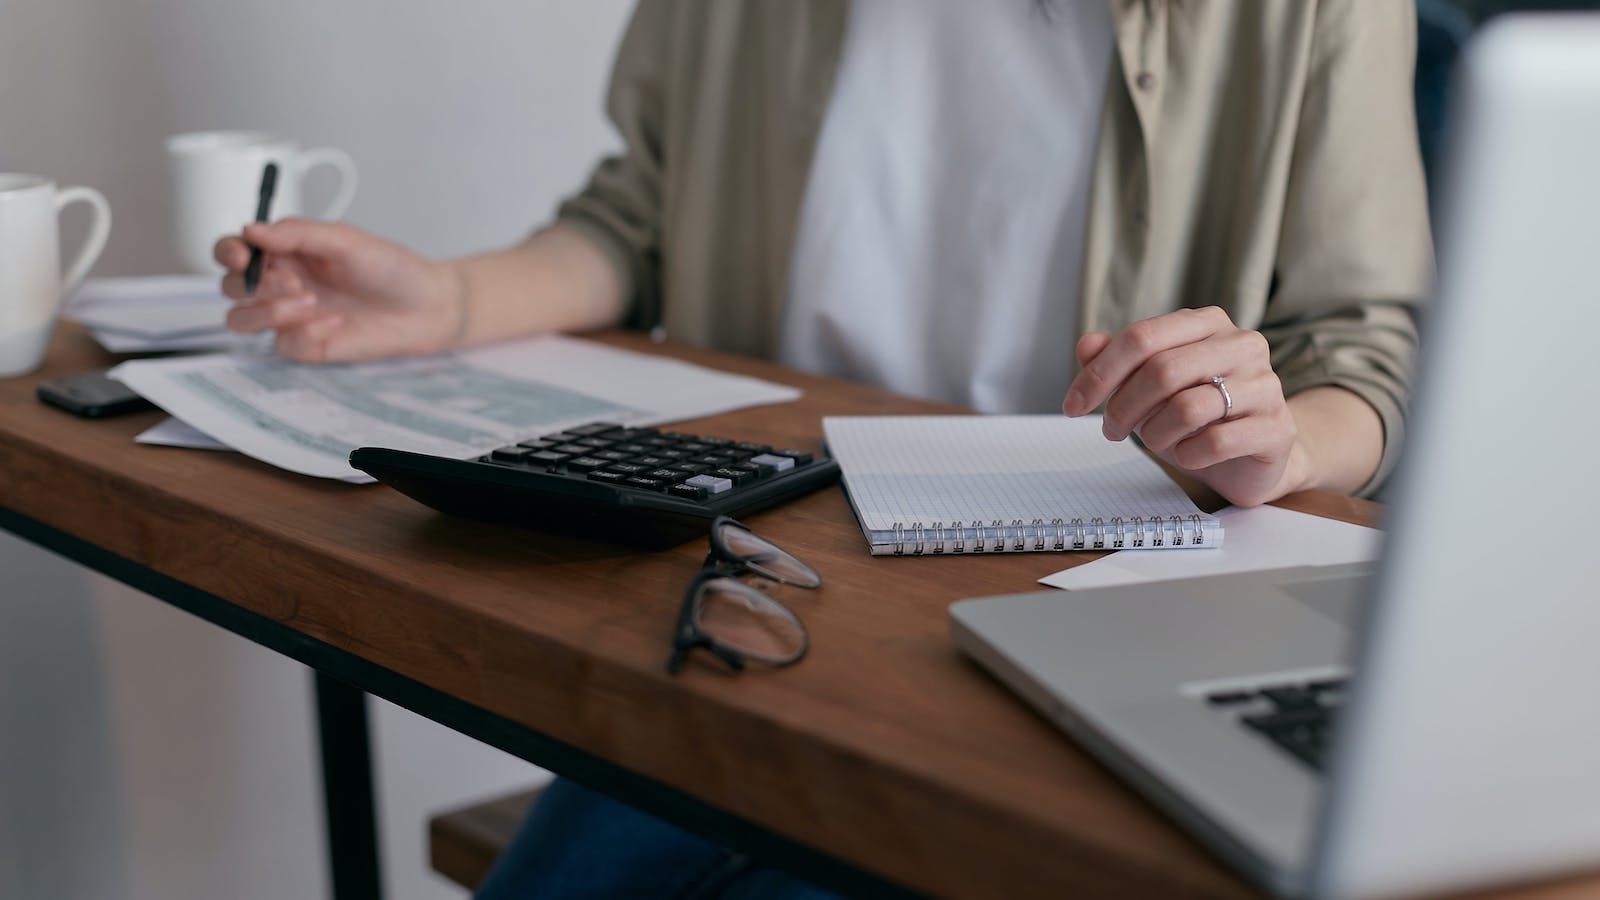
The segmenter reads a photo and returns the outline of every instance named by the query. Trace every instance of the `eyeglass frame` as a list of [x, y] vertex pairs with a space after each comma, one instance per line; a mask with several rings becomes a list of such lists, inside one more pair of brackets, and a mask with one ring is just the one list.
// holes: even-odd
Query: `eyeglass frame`
[[[691, 579], [682, 598], [673, 634], [673, 647], [667, 663], [668, 674], [676, 674], [681, 671], [690, 653], [696, 649], [706, 649], [736, 672], [742, 672], [750, 658], [777, 667], [790, 665], [802, 659], [809, 650], [809, 633], [803, 621], [785, 604], [765, 591], [736, 579], [739, 574], [750, 574], [774, 583], [809, 589], [821, 587], [821, 576], [814, 568], [778, 545], [758, 535], [746, 525], [729, 516], [719, 515], [712, 521], [708, 536], [709, 550], [701, 569]], [[793, 655], [783, 658], [767, 658], [727, 645], [702, 629], [696, 622], [699, 606], [698, 600], [705, 585], [717, 579], [728, 579], [742, 589], [756, 591], [783, 610], [799, 629], [802, 644]], [[738, 528], [779, 550], [804, 567], [815, 577], [815, 584], [800, 583], [780, 576], [733, 552], [721, 540], [722, 528], [728, 525]]]

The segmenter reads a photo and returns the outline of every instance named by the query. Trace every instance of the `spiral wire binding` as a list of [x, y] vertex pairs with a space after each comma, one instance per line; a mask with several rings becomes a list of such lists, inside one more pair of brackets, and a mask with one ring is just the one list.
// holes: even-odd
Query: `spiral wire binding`
[[890, 532], [892, 555], [924, 555], [1039, 551], [1096, 550], [1175, 546], [1203, 546], [1206, 541], [1204, 522], [1197, 513], [1185, 516], [1113, 518], [1091, 517], [1086, 524], [1083, 518], [1022, 521], [1016, 518], [1008, 524], [1000, 520], [991, 520], [986, 526], [981, 520], [922, 523], [895, 522]]

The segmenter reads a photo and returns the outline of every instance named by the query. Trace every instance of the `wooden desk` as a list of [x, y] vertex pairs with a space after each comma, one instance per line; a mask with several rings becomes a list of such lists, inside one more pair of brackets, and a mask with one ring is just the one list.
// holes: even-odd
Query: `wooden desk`
[[[821, 590], [783, 595], [811, 629], [812, 651], [800, 665], [733, 676], [703, 659], [674, 679], [663, 668], [680, 591], [702, 562], [703, 541], [655, 554], [444, 517], [382, 486], [360, 487], [292, 475], [241, 456], [137, 446], [131, 436], [159, 419], [154, 413], [98, 422], [77, 419], [35, 402], [36, 381], [112, 363], [76, 326], [62, 326], [40, 374], [0, 382], [0, 523], [374, 693], [718, 839], [854, 891], [883, 892], [899, 887], [955, 897], [1254, 897], [1254, 893], [955, 650], [947, 635], [946, 606], [958, 598], [1030, 589], [1040, 576], [1095, 555], [1027, 554], [986, 557], [871, 558], [840, 490], [832, 488], [749, 520], [748, 525], [815, 565], [826, 580]], [[940, 407], [755, 361], [648, 341], [620, 332], [603, 340], [797, 385], [804, 399], [682, 424], [685, 430], [814, 448], [822, 415], [941, 411]], [[1283, 505], [1370, 525], [1378, 516], [1374, 503], [1306, 493]]]

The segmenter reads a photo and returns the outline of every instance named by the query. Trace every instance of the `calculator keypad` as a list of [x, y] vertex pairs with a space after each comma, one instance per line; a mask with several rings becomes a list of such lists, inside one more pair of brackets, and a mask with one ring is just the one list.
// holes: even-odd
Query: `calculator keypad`
[[769, 445], [645, 428], [629, 428], [610, 423], [592, 423], [494, 450], [480, 459], [493, 463], [657, 493], [691, 501], [704, 501], [811, 464], [814, 455], [805, 451], [773, 448]]
[[538, 530], [659, 550], [704, 538], [717, 516], [747, 516], [838, 482], [839, 466], [824, 455], [734, 439], [604, 423], [593, 423], [528, 438], [466, 460], [382, 447], [360, 447], [351, 452], [351, 465], [426, 505], [443, 512]]

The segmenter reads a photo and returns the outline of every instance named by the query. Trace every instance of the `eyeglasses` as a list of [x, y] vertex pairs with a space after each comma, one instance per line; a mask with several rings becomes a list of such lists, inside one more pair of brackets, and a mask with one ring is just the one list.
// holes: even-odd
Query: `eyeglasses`
[[794, 613], [767, 593], [735, 576], [749, 574], [782, 584], [810, 589], [820, 587], [821, 576], [812, 568], [731, 518], [719, 515], [710, 528], [710, 550], [703, 567], [687, 587], [679, 613], [667, 670], [676, 675], [693, 649], [704, 648], [735, 670], [743, 670], [748, 659], [780, 667], [798, 661], [809, 647], [805, 627]]

